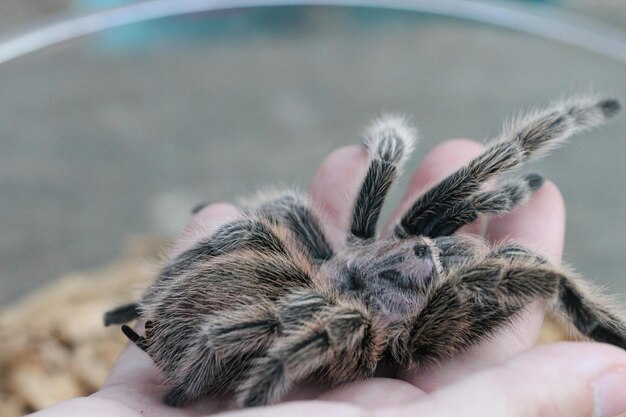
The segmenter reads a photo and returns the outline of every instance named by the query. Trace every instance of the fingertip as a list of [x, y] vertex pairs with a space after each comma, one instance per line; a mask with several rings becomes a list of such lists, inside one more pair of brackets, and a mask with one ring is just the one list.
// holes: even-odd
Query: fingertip
[[560, 262], [562, 255], [564, 241], [566, 213], [565, 204], [561, 192], [553, 182], [546, 180], [541, 188], [536, 191], [525, 205], [519, 207], [512, 213], [499, 217], [494, 217], [489, 220], [486, 237], [490, 242], [495, 243], [511, 240], [525, 245], [547, 256], [555, 262]]
[[[555, 219], [558, 219], [564, 222], [566, 217], [566, 211], [564, 199], [560, 190], [556, 184], [549, 180], [545, 180], [542, 187], [536, 191], [534, 200], [536, 200], [534, 204], [538, 206], [544, 205], [551, 210]], [[530, 204], [533, 204], [531, 200]]]
[[194, 215], [192, 219], [192, 223], [195, 222], [205, 220], [210, 218], [218, 221], [222, 219], [230, 219], [234, 217], [238, 217], [241, 212], [239, 208], [232, 204], [224, 202], [220, 202], [206, 205], [197, 211]]
[[324, 212], [333, 229], [330, 237], [334, 240], [340, 240], [345, 237], [354, 199], [359, 189], [368, 166], [369, 158], [365, 147], [357, 145], [351, 145], [334, 150], [322, 163], [314, 176], [309, 189], [310, 196], [315, 205]]
[[174, 257], [188, 249], [202, 239], [211, 235], [222, 225], [240, 218], [242, 214], [241, 210], [236, 206], [232, 204], [223, 202], [219, 202], [204, 206], [192, 216], [191, 220], [176, 239], [171, 250], [170, 256]]
[[[626, 368], [626, 351], [618, 347], [609, 344], [590, 341], [591, 342], [577, 342], [565, 341], [538, 346], [518, 356], [511, 358], [506, 365], [522, 369], [527, 367], [532, 363], [537, 363], [541, 362], [550, 363], [554, 363], [557, 367], [559, 362], [563, 364], [569, 363], [571, 365], [560, 365], [564, 367], [576, 368], [584, 372], [603, 371], [618, 367], [622, 367]], [[581, 357], [588, 358], [584, 361], [580, 361]]]

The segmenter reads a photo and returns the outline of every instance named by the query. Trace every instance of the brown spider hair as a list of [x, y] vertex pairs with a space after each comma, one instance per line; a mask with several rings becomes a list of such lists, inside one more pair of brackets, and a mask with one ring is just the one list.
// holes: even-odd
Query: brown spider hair
[[[122, 323], [141, 316], [146, 325], [142, 337], [124, 325], [123, 332], [152, 358], [174, 388], [164, 397], [167, 404], [181, 406], [210, 393], [235, 392], [242, 407], [278, 402], [294, 385], [312, 379], [332, 385], [369, 377], [381, 362], [398, 369], [408, 369], [451, 358], [513, 321], [532, 301], [540, 300], [556, 317], [569, 324], [582, 336], [626, 349], [626, 324], [618, 313], [591, 290], [582, 278], [520, 245], [508, 244], [491, 247], [478, 237], [454, 235], [459, 228], [474, 221], [480, 213], [507, 213], [524, 202], [544, 181], [539, 174], [503, 177], [529, 160], [539, 157], [573, 134], [595, 126], [618, 113], [621, 104], [615, 100], [579, 96], [514, 120], [482, 153], [418, 198], [407, 210], [390, 235], [380, 240], [375, 229], [387, 194], [414, 145], [415, 132], [400, 118], [388, 116], [376, 120], [366, 132], [364, 143], [371, 161], [353, 207], [347, 246], [337, 251], [327, 240], [320, 225], [321, 214], [305, 196], [293, 191], [266, 194], [245, 208], [244, 217], [224, 225], [213, 234], [169, 261], [139, 303], [121, 307], [105, 314], [105, 324]], [[490, 190], [482, 187], [490, 179], [501, 180]]]

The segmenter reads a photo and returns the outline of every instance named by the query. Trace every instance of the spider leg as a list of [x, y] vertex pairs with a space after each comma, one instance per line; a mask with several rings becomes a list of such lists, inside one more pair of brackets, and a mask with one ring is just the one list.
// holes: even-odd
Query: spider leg
[[264, 353], [279, 334], [281, 325], [270, 303], [261, 303], [250, 308], [225, 311], [215, 315], [206, 316], [197, 333], [193, 335], [185, 354], [178, 366], [177, 377], [170, 381], [175, 385], [164, 397], [164, 403], [171, 406], [183, 406], [208, 393], [217, 393], [231, 391], [236, 388], [238, 383], [249, 366], [250, 360]]
[[291, 230], [295, 236], [309, 253], [310, 257], [314, 260], [321, 263], [333, 257], [334, 254], [331, 246], [324, 235], [316, 214], [306, 196], [293, 191], [284, 191], [271, 196], [267, 201], [257, 205], [253, 210], [271, 219], [281, 223]]
[[113, 309], [106, 312], [104, 316], [104, 325], [107, 326], [114, 324], [119, 324], [126, 323], [135, 319], [139, 317], [139, 303], [131, 303], [129, 304], [123, 305]]
[[626, 350], [626, 322], [620, 314], [614, 311], [590, 292], [573, 275], [563, 275], [559, 278], [559, 302], [556, 307], [556, 314], [572, 322], [575, 327], [582, 335], [598, 342], [608, 343]]
[[415, 131], [407, 126], [402, 118], [386, 116], [375, 121], [366, 132], [364, 143], [370, 157], [370, 164], [364, 180], [358, 194], [353, 208], [349, 240], [354, 241], [373, 238], [376, 233], [376, 225], [381, 212], [384, 201], [391, 186], [398, 176], [403, 165], [413, 148], [415, 140]]
[[582, 335], [596, 341], [609, 343], [626, 349], [626, 325], [622, 319], [583, 288], [582, 281], [572, 274], [553, 267], [542, 258], [534, 255], [529, 250], [519, 246], [511, 245], [497, 250], [482, 261], [462, 267], [432, 291], [425, 306], [414, 319], [406, 351], [401, 343], [396, 344], [394, 356], [398, 359], [405, 357], [412, 358], [413, 364], [426, 363], [449, 358], [466, 348], [486, 338], [500, 327], [508, 323], [529, 304], [537, 299], [543, 301], [559, 316], [572, 323]]
[[[621, 314], [613, 310], [611, 300], [603, 300], [601, 296], [596, 294], [583, 279], [570, 272], [561, 270], [554, 267], [544, 258], [521, 246], [515, 245], [506, 245], [494, 249], [485, 259], [500, 260], [508, 259], [514, 262], [522, 262], [522, 266], [510, 272], [508, 286], [516, 291], [510, 291], [510, 295], [522, 298], [520, 292], [524, 291], [525, 280], [536, 279], [540, 281], [557, 283], [554, 298], [550, 301], [550, 292], [545, 290], [550, 284], [544, 286], [544, 291], [538, 293], [551, 303], [552, 312], [559, 318], [574, 325], [578, 332], [587, 337], [594, 340], [611, 344], [626, 349], [626, 322]], [[528, 276], [523, 278], [524, 268], [528, 268]]]
[[210, 316], [222, 317], [223, 313], [238, 310], [245, 311], [257, 305], [279, 299], [295, 289], [311, 287], [315, 269], [305, 255], [288, 249], [289, 242], [284, 241], [287, 253], [271, 252], [248, 248], [220, 256], [212, 260], [195, 266], [160, 288], [151, 288], [150, 298], [148, 302], [142, 301], [141, 308], [142, 317], [151, 328], [149, 333], [146, 329], [147, 353], [168, 378], [175, 380], [180, 376], [186, 353], [199, 331]]
[[[295, 318], [291, 325], [284, 328], [284, 336], [277, 339], [264, 355], [254, 361], [246, 380], [239, 390], [239, 403], [246, 407], [265, 405], [276, 402], [295, 384], [311, 378], [319, 378], [322, 382], [337, 384], [371, 376], [381, 355], [381, 345], [380, 336], [369, 313], [363, 305], [355, 301], [339, 301], [333, 302], [317, 294], [304, 292], [291, 298], [289, 305], [285, 306], [282, 315]], [[302, 319], [301, 317], [312, 316], [308, 319]]]
[[147, 347], [145, 338], [139, 335], [132, 329], [128, 326], [127, 325], [123, 325], [122, 324], [121, 329], [125, 336], [139, 348], [142, 350], [146, 351]]
[[617, 114], [621, 107], [620, 101], [609, 99], [600, 100], [593, 98], [573, 98], [546, 109], [517, 119], [480, 155], [442, 181], [419, 198], [403, 216], [393, 232], [395, 236], [401, 238], [412, 235], [419, 235], [442, 213], [452, 208], [477, 192], [487, 180], [513, 169], [531, 159], [537, 158], [560, 144], [571, 135], [598, 125]]
[[250, 337], [262, 345], [271, 342], [271, 334], [274, 330], [274, 303], [296, 289], [311, 287], [316, 269], [297, 244], [285, 238], [290, 233], [283, 225], [266, 223], [282, 246], [270, 245], [268, 241], [261, 242], [262, 248], [252, 245], [254, 238], [232, 253], [226, 253], [208, 262], [199, 263], [159, 288], [151, 288], [149, 302], [142, 301], [141, 308], [142, 319], [146, 322], [145, 342], [146, 352], [167, 378], [175, 387], [167, 397], [166, 402], [177, 405], [186, 404], [206, 392], [231, 390], [240, 379], [238, 375], [246, 369], [249, 359], [262, 352], [262, 348], [252, 343]]
[[[289, 249], [284, 245], [283, 231], [266, 218], [252, 215], [246, 218], [228, 223], [219, 228], [213, 235], [199, 242], [192, 247], [175, 258], [164, 267], [150, 289], [144, 294], [142, 302], [144, 304], [151, 302], [157, 292], [173, 279], [188, 271], [194, 266], [202, 263], [211, 258], [227, 254], [242, 249], [248, 249], [270, 254], [289, 255]], [[105, 325], [114, 324], [120, 324], [138, 318], [140, 314], [139, 304], [135, 303], [116, 308], [105, 313], [104, 318]]]
[[236, 250], [246, 248], [267, 252], [285, 253], [286, 249], [275, 227], [265, 219], [253, 216], [249, 216], [223, 225], [212, 235], [196, 244], [192, 247], [179, 255], [163, 269], [158, 280], [169, 280], [188, 270], [190, 266], [224, 254], [230, 253]]
[[421, 234], [430, 237], [449, 236], [456, 232], [459, 228], [476, 220], [479, 213], [507, 213], [527, 201], [531, 194], [542, 186], [544, 181], [543, 177], [538, 174], [529, 174], [521, 178], [516, 178], [500, 184], [495, 190], [477, 193], [448, 209], [422, 230]]

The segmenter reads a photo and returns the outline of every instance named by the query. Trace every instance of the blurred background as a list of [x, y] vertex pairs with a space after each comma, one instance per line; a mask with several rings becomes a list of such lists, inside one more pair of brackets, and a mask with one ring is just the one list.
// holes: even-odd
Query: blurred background
[[[583, 90], [626, 98], [626, 65], [624, 60], [515, 30], [438, 15], [366, 8], [300, 7], [274, 7], [187, 14], [105, 30], [31, 53], [0, 65], [0, 306], [68, 272], [100, 265], [119, 255], [130, 236], [152, 234], [171, 236], [189, 220], [189, 209], [198, 203], [230, 200], [266, 185], [285, 183], [306, 187], [319, 162], [336, 147], [358, 142], [363, 125], [382, 110], [404, 113], [420, 128], [423, 137], [412, 166], [435, 144], [452, 137], [486, 138], [497, 134], [504, 119], [520, 109]], [[626, 192], [626, 116], [605, 127], [575, 138], [570, 145], [528, 169], [539, 170], [561, 187], [568, 209], [566, 260], [616, 293], [626, 293]], [[123, 0], [0, 0], [0, 36], [5, 40], [64, 18], [132, 4]], [[593, 20], [595, 30], [611, 29], [618, 47], [626, 27], [626, 6], [622, 0], [563, 0], [551, 2], [528, 1], [471, 3], [502, 6], [564, 21], [573, 15]], [[487, 20], [507, 19], [494, 13]]]
[[[409, 169], [415, 168], [423, 154], [447, 138], [464, 137], [480, 140], [497, 135], [505, 117], [565, 95], [591, 91], [626, 99], [626, 5], [623, 0], [557, 0], [553, 1], [389, 0], [421, 12], [355, 7], [276, 7], [233, 9], [234, 0], [156, 0], [143, 3], [126, 0], [0, 0], [0, 416], [17, 417], [72, 397], [86, 395], [99, 388], [126, 342], [118, 328], [103, 328], [101, 321], [103, 311], [134, 299], [153, 275], [147, 265], [189, 219], [191, 207], [203, 202], [232, 201], [265, 185], [288, 184], [305, 188], [320, 162], [334, 148], [358, 142], [364, 125], [383, 110], [406, 114], [421, 129], [422, 139]], [[525, 169], [539, 171], [559, 185], [568, 208], [565, 260], [626, 303], [626, 114], [605, 127], [580, 135], [548, 158]], [[141, 22], [141, 15], [174, 13], [177, 8], [202, 4], [195, 12]], [[549, 323], [543, 328], [542, 343], [564, 338], [560, 329]], [[406, 177], [388, 205], [388, 214], [408, 181]], [[208, 6], [222, 4], [232, 8], [208, 11]]]

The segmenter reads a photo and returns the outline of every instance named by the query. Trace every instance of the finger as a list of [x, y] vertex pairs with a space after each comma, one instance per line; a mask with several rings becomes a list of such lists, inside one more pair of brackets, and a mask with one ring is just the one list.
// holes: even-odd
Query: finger
[[370, 409], [409, 404], [428, 395], [424, 392], [411, 384], [397, 379], [383, 378], [375, 378], [340, 386], [328, 391], [318, 397], [319, 400], [344, 402], [362, 407], [366, 409]]
[[[410, 182], [408, 189], [403, 198], [398, 209], [394, 213], [385, 230], [390, 231], [397, 222], [402, 216], [417, 199], [421, 195], [459, 168], [465, 165], [472, 159], [484, 151], [485, 147], [477, 142], [467, 139], [453, 139], [440, 144], [428, 153], [414, 174]], [[460, 229], [458, 233], [469, 233], [478, 234], [480, 231], [480, 220]]]
[[209, 397], [203, 398], [182, 409], [173, 408], [164, 404], [163, 399], [172, 386], [166, 383], [161, 373], [148, 355], [133, 344], [129, 344], [118, 360], [112, 373], [99, 391], [95, 393], [93, 397], [111, 400], [124, 405], [134, 410], [142, 410], [141, 415], [152, 416], [163, 416], [196, 417], [221, 411], [228, 408], [228, 404], [219, 398]]
[[324, 228], [328, 238], [338, 247], [343, 246], [345, 243], [354, 202], [368, 168], [369, 158], [366, 149], [361, 146], [354, 145], [337, 149], [325, 159], [316, 173], [310, 186], [309, 191], [312, 201], [327, 217], [324, 223]]
[[[537, 302], [528, 306], [525, 312], [510, 325], [500, 330], [486, 341], [470, 348], [458, 356], [438, 367], [430, 367], [423, 370], [418, 374], [413, 373], [403, 374], [402, 378], [429, 392], [458, 380], [469, 374], [498, 364], [509, 358], [527, 350], [536, 344], [540, 334], [544, 318], [544, 312], [541, 303]], [[504, 241], [514, 241], [527, 246], [551, 258], [555, 262], [560, 261], [563, 245], [565, 221], [565, 207], [560, 193], [553, 183], [546, 181], [543, 187], [532, 195], [527, 204], [518, 208], [512, 213], [501, 218], [490, 218], [486, 236], [493, 244]]]
[[565, 417], [615, 417], [626, 411], [626, 396], [624, 392], [626, 385], [626, 353], [612, 346], [596, 343], [559, 343], [534, 349], [508, 361], [501, 366], [480, 372], [436, 392], [427, 399], [402, 407], [397, 407], [371, 412], [372, 417], [468, 416], [493, 417], [537, 417], [542, 416]]
[[163, 391], [160, 387], [164, 384], [164, 380], [160, 372], [146, 352], [143, 351], [130, 342], [126, 348], [119, 357], [111, 373], [103, 385], [101, 389], [127, 384], [135, 388], [142, 389], [147, 388], [151, 390], [158, 387], [158, 391]]
[[[28, 414], [28, 417], [75, 417], [79, 416], [92, 417], [143, 417], [145, 414], [118, 402], [118, 401], [105, 398], [98, 398], [97, 394], [87, 397], [79, 397], [70, 399], [44, 409], [32, 414]], [[188, 416], [178, 416], [182, 417]]]
[[328, 417], [365, 417], [369, 415], [363, 408], [352, 405], [326, 401], [294, 401], [273, 406], [252, 408], [227, 412], [213, 415], [213, 417], [292, 417], [296, 416], [301, 417], [317, 417], [321, 416]]
[[526, 204], [517, 208], [514, 212], [504, 216], [490, 219], [486, 235], [487, 239], [493, 243], [505, 241], [514, 241], [522, 244], [548, 257], [556, 264], [560, 263], [563, 248], [565, 229], [565, 206], [562, 196], [555, 184], [547, 180], [542, 187], [534, 193]]
[[204, 207], [194, 214], [190, 221], [177, 238], [176, 238], [170, 253], [170, 257], [174, 257], [187, 250], [196, 243], [202, 239], [212, 235], [221, 225], [236, 220], [242, 216], [241, 210], [237, 207], [228, 203], [214, 203]]

